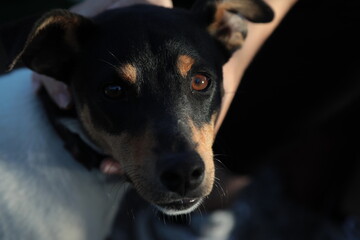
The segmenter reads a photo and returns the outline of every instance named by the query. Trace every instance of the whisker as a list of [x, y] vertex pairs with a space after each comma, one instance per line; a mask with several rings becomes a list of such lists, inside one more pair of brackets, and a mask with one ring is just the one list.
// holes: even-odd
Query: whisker
[[203, 214], [201, 210], [201, 206], [202, 207], [204, 208], [204, 204], [202, 202], [198, 208], [199, 216], [200, 214], [201, 218], [203, 218]]
[[214, 158], [215, 162], [221, 164], [216, 166], [219, 167], [220, 167], [224, 169], [228, 169], [226, 165], [219, 159], [215, 157]]
[[221, 190], [223, 198], [224, 197], [228, 196], [227, 195], [226, 191], [225, 191], [220, 182], [215, 182], [215, 186]]
[[113, 64], [103, 59], [100, 59], [98, 60], [104, 63], [105, 63], [113, 68], [117, 71], [119, 70], [119, 68]]
[[216, 154], [214, 152], [214, 157], [223, 156], [227, 157], [229, 155], [227, 154], [218, 154], [220, 153]]
[[115, 57], [115, 53], [114, 55], [109, 49], [108, 52], [113, 58], [114, 56], [114, 58], [120, 65], [120, 61], [118, 57], [116, 55]]
[[162, 217], [163, 223], [165, 225], [167, 225], [166, 219], [163, 215]]
[[[203, 218], [206, 213], [207, 215], [207, 211], [204, 203], [203, 201], [199, 207], [200, 214], [202, 218]], [[201, 207], [203, 210], [204, 211], [201, 211]]]

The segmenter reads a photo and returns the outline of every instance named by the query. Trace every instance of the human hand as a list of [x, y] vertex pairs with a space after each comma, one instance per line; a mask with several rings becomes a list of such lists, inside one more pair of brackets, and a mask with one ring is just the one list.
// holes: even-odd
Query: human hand
[[[171, 8], [173, 5], [171, 0], [100, 0], [87, 0], [70, 8], [70, 11], [87, 17], [91, 17], [96, 15], [108, 9], [123, 7], [135, 4], [151, 4], [159, 6]], [[67, 86], [63, 83], [47, 76], [33, 73], [32, 78], [33, 84], [35, 91], [39, 90], [42, 85], [48, 93], [53, 101], [57, 104], [59, 108], [64, 109], [68, 109], [71, 105], [71, 95]]]
[[276, 28], [287, 13], [298, 0], [279, 1], [277, 0], [264, 0], [273, 10], [275, 12], [275, 16], [272, 22], [266, 24], [248, 23], [248, 35], [241, 49], [234, 53], [229, 61], [224, 65], [223, 70], [224, 75], [223, 82], [224, 94], [222, 100], [222, 105], [217, 120], [215, 128], [215, 136], [219, 130], [239, 86], [244, 73], [256, 54], [263, 44]]
[[58, 107], [62, 109], [66, 109], [70, 108], [71, 104], [71, 96], [68, 87], [65, 83], [58, 81], [50, 77], [33, 72], [32, 77], [32, 84], [35, 91], [36, 93], [42, 86], [44, 87], [51, 98], [57, 105]]
[[172, 8], [173, 6], [172, 1], [170, 0], [100, 0], [102, 1], [96, 0], [87, 0], [83, 2], [76, 5], [69, 9], [73, 12], [87, 17], [91, 17], [96, 15], [108, 9], [118, 8], [120, 7], [124, 7], [136, 4], [150, 4], [165, 7]]

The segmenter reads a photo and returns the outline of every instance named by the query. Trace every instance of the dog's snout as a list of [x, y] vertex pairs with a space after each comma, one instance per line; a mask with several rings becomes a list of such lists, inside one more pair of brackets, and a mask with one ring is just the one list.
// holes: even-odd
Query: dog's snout
[[165, 186], [167, 190], [177, 193], [182, 196], [183, 196], [199, 187], [203, 181], [204, 177], [205, 170], [205, 166], [203, 162], [200, 157], [179, 157], [175, 158], [170, 158], [162, 160], [164, 162], [166, 161], [165, 165], [162, 169], [160, 176], [160, 180], [164, 187]]

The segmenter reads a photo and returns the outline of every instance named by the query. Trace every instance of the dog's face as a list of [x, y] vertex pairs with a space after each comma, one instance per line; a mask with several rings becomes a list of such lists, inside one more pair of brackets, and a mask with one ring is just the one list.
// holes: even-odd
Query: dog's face
[[[89, 135], [110, 155], [119, 161], [125, 173], [143, 197], [170, 213], [186, 211], [199, 202], [202, 197], [208, 195], [212, 188], [214, 176], [212, 149], [214, 123], [220, 104], [220, 95], [221, 67], [224, 60], [213, 38], [195, 21], [186, 12], [146, 6], [138, 6], [105, 13], [93, 20], [100, 26], [97, 36], [90, 40], [86, 53], [84, 70], [73, 80], [80, 116]], [[87, 69], [97, 69], [91, 72]]]
[[137, 6], [109, 11], [91, 20], [63, 11], [53, 11], [42, 18], [34, 28], [24, 49], [20, 55], [26, 65], [38, 72], [52, 76], [69, 84], [73, 92], [77, 109], [82, 123], [89, 136], [108, 154], [119, 161], [125, 173], [141, 196], [158, 207], [167, 214], [177, 214], [188, 213], [197, 207], [203, 198], [211, 192], [214, 180], [214, 166], [212, 148], [214, 137], [214, 127], [221, 101], [222, 67], [233, 51], [241, 46], [247, 29], [243, 16], [252, 21], [269, 21], [272, 17], [272, 11], [261, 2], [247, 0], [221, 2], [209, 1], [199, 1], [192, 11], [174, 10], [151, 6]]

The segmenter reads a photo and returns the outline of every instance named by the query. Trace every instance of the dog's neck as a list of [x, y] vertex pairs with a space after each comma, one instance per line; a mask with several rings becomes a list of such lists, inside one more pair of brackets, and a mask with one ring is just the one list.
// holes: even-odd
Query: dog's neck
[[53, 102], [48, 95], [44, 89], [42, 89], [39, 94], [39, 97], [44, 107], [47, 116], [51, 124], [54, 128], [59, 136], [64, 142], [64, 146], [76, 160], [88, 169], [99, 168], [102, 160], [106, 157], [102, 150], [92, 142], [83, 129], [78, 118], [77, 114], [75, 110], [60, 110]]

